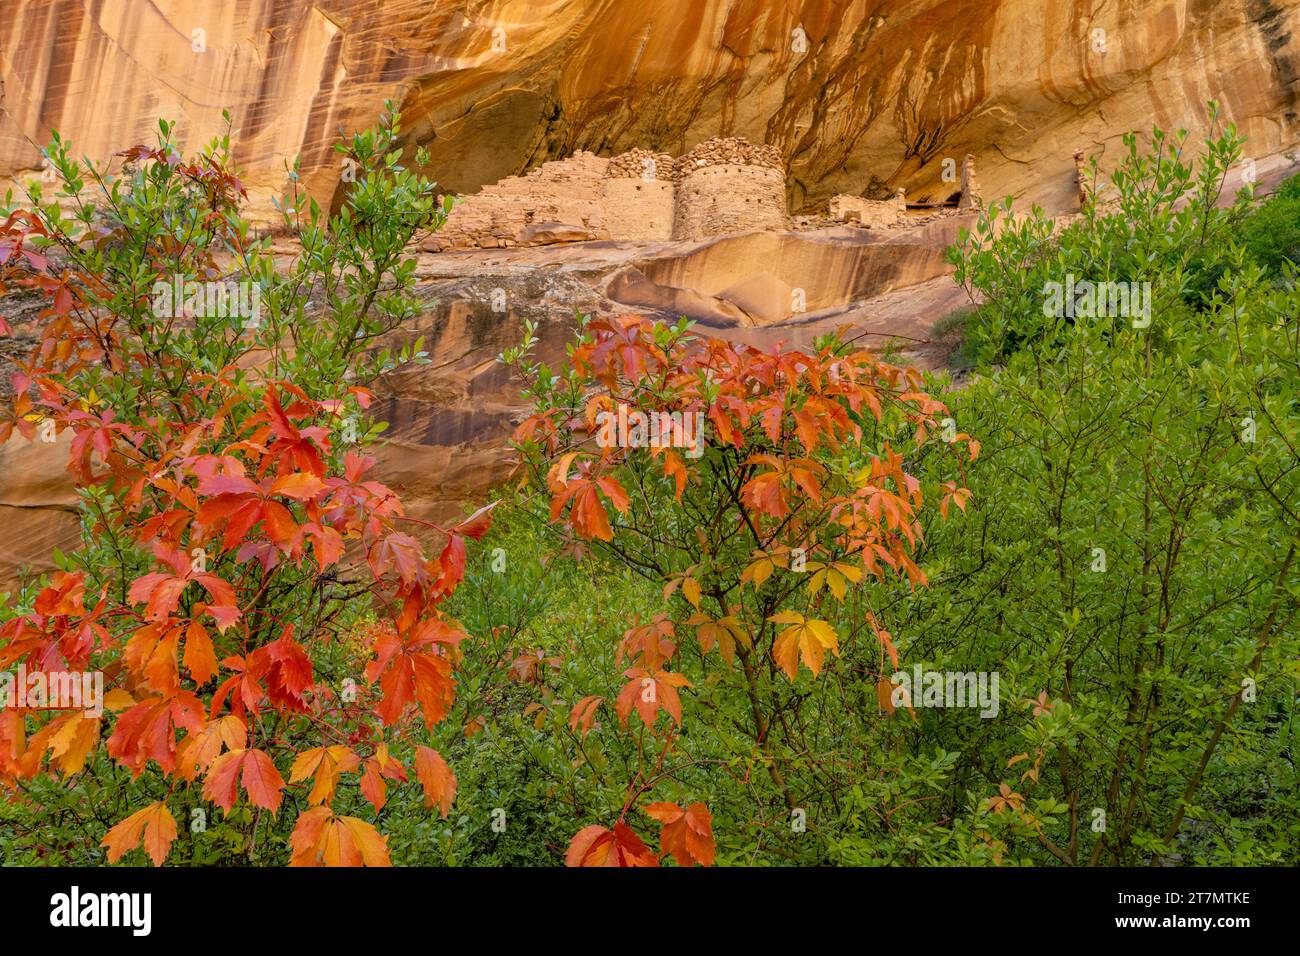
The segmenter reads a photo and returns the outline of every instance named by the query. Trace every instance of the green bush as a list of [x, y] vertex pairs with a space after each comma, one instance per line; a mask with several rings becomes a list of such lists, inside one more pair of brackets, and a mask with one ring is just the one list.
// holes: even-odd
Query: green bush
[[[924, 661], [958, 658], [974, 669], [998, 669], [1015, 700], [1045, 695], [1051, 710], [1025, 711], [977, 729], [942, 710], [926, 716], [915, 750], [933, 742], [963, 752], [954, 772], [953, 808], [961, 790], [996, 780], [1023, 792], [1041, 830], [1005, 814], [1007, 843], [1074, 863], [1296, 863], [1297, 780], [1293, 761], [1300, 592], [1300, 336], [1295, 322], [1300, 296], [1290, 276], [1277, 283], [1232, 235], [1218, 235], [1230, 220], [1209, 203], [1239, 146], [1231, 134], [1209, 142], [1200, 172], [1160, 159], [1164, 138], [1156, 133], [1156, 157], [1133, 156], [1116, 178], [1120, 211], [1103, 217], [1094, 210], [1050, 240], [1048, 224], [1038, 214], [995, 235], [993, 209], [958, 250], [959, 274], [989, 301], [982, 314], [985, 354], [1006, 366], [977, 377], [951, 399], [958, 426], [985, 441], [966, 521], [934, 529], [929, 560], [944, 569], [912, 602], [905, 656]], [[1042, 284], [1090, 261], [1101, 274], [1151, 281], [1154, 305], [1149, 325], [1113, 315], [1046, 324], [1032, 304]], [[1202, 302], [1186, 299], [1187, 264], [1204, 251], [1208, 232], [1226, 268]]]
[[1282, 276], [1287, 262], [1300, 265], [1300, 175], [1287, 180], [1265, 201], [1247, 217], [1242, 225], [1240, 240], [1253, 261], [1275, 276]]

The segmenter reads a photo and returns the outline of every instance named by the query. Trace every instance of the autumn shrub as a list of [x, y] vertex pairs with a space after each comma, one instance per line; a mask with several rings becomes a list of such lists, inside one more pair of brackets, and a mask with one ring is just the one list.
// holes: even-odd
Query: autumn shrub
[[[254, 235], [245, 214], [246, 193], [232, 168], [228, 135], [190, 157], [180, 155], [172, 124], [161, 122], [157, 146], [129, 148], [114, 169], [73, 160], [70, 144], [55, 136], [47, 156], [61, 183], [53, 196], [36, 183], [26, 203], [0, 211], [0, 293], [18, 289], [44, 296], [40, 341], [14, 377], [15, 397], [0, 439], [66, 441], [84, 529], [83, 542], [40, 587], [3, 609], [0, 665], [19, 674], [0, 719], [0, 786], [7, 790], [8, 853], [30, 862], [102, 862], [128, 861], [387, 865], [392, 854], [381, 829], [417, 802], [424, 817], [450, 815], [456, 777], [438, 749], [460, 731], [439, 726], [455, 701], [454, 673], [464, 632], [439, 607], [461, 581], [467, 547], [489, 524], [485, 512], [446, 529], [407, 517], [396, 494], [374, 479], [369, 445], [384, 426], [370, 417], [368, 382], [382, 371], [419, 357], [418, 343], [387, 349], [380, 341], [417, 310], [409, 242], [443, 220], [431, 183], [402, 168], [398, 118], [390, 112], [379, 126], [339, 144], [340, 159], [355, 172], [336, 216], [325, 216], [289, 168], [280, 226], [299, 246], [278, 262], [269, 236]], [[66, 672], [103, 681], [102, 713], [33, 692]]]
[[[844, 795], [862, 777], [894, 779], [897, 800], [911, 799], [896, 763], [860, 749], [894, 708], [892, 675], [899, 662], [889, 623], [899, 604], [928, 581], [918, 559], [928, 527], [967, 504], [961, 471], [978, 453], [979, 443], [948, 428], [944, 405], [921, 389], [921, 376], [827, 337], [810, 350], [751, 348], [697, 335], [684, 320], [674, 327], [629, 317], [586, 321], [564, 369], [555, 372], [529, 359], [532, 337], [504, 357], [524, 374], [536, 408], [515, 433], [530, 479], [523, 493], [564, 554], [592, 561], [593, 574], [635, 574], [659, 594], [653, 608], [610, 607], [609, 671], [569, 683], [549, 719], [571, 730], [566, 756], [587, 777], [604, 780], [565, 856], [571, 865], [798, 861], [827, 862]], [[943, 460], [949, 473], [924, 484], [912, 470], [923, 459]], [[700, 797], [723, 793], [713, 805]]]

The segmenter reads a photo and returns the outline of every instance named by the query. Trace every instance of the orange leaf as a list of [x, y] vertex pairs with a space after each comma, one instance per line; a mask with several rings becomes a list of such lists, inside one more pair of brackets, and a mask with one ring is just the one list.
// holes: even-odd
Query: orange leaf
[[132, 814], [110, 829], [100, 845], [108, 849], [108, 863], [115, 863], [128, 851], [142, 845], [155, 866], [161, 866], [177, 833], [176, 822], [164, 803], [160, 801]]
[[392, 866], [385, 839], [372, 825], [355, 817], [334, 815], [327, 806], [317, 806], [300, 815], [290, 838], [292, 853], [290, 866], [298, 867], [321, 866]]
[[226, 811], [230, 810], [237, 798], [237, 782], [241, 783], [252, 804], [271, 810], [273, 814], [278, 810], [285, 784], [270, 758], [261, 750], [236, 749], [223, 754], [212, 763], [204, 782], [203, 796]]
[[612, 831], [600, 825], [588, 826], [575, 835], [566, 854], [566, 866], [573, 867], [657, 867], [658, 862], [655, 856], [638, 836], [624, 822], [617, 822]]
[[448, 816], [455, 797], [457, 783], [455, 774], [436, 750], [423, 746], [418, 746], [416, 750], [415, 763], [415, 772], [424, 790], [426, 807], [440, 806], [441, 815], [444, 819]]
[[674, 803], [661, 802], [648, 805], [644, 808], [647, 813], [662, 824], [661, 839], [661, 852], [671, 854], [680, 866], [702, 865], [711, 867], [715, 858], [715, 846], [711, 824], [711, 816], [705, 804], [697, 802], [684, 809]]
[[351, 749], [343, 745], [334, 745], [327, 747], [315, 748], [298, 754], [291, 769], [290, 783], [296, 783], [310, 776], [314, 777], [313, 787], [308, 796], [308, 802], [313, 805], [330, 802], [334, 798], [340, 774], [357, 769], [361, 761]]

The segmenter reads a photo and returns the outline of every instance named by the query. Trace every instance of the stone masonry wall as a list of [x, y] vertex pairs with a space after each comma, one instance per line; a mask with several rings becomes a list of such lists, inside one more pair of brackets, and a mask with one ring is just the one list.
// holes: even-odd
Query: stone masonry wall
[[650, 241], [701, 238], [738, 232], [788, 227], [784, 170], [778, 149], [729, 137], [702, 142], [680, 158], [639, 148], [607, 160], [585, 151], [561, 161], [548, 162], [522, 177], [508, 177], [460, 201], [443, 227], [422, 245], [426, 251], [496, 248], [599, 239]]
[[867, 227], [886, 227], [896, 225], [906, 217], [906, 207], [904, 195], [901, 190], [890, 200], [871, 200], [856, 196], [838, 195], [831, 198], [829, 202], [829, 213], [832, 220], [843, 222], [855, 222]]
[[603, 180], [602, 193], [608, 230], [612, 238], [643, 241], [657, 241], [670, 239], [673, 233], [675, 188], [671, 181], [616, 178]]
[[522, 177], [508, 177], [466, 198], [455, 207], [442, 228], [424, 244], [427, 251], [442, 251], [448, 249], [499, 248], [536, 244], [539, 238], [553, 235], [556, 230], [547, 227], [563, 224], [567, 240], [609, 238], [602, 187], [609, 161], [583, 150], [566, 159], [548, 162]]
[[696, 146], [677, 161], [675, 167], [676, 190], [673, 238], [691, 240], [735, 232], [786, 228], [789, 222], [785, 191], [785, 176], [779, 151], [773, 146], [753, 144], [741, 139], [710, 139]]
[[610, 159], [602, 186], [602, 193], [609, 232], [613, 238], [646, 241], [666, 240], [672, 237], [675, 191], [673, 179], [675, 162], [670, 155], [642, 149], [635, 149]]

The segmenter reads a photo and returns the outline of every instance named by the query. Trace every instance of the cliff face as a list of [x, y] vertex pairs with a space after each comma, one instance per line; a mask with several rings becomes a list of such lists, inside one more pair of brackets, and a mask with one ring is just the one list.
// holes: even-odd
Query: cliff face
[[178, 119], [191, 146], [223, 130], [222, 108], [230, 109], [247, 178], [262, 206], [284, 180], [284, 163], [301, 154], [305, 180], [320, 200], [332, 197], [341, 171], [329, 147], [338, 131], [370, 123], [387, 97], [403, 106], [408, 140], [431, 149], [431, 174], [449, 190], [462, 193], [584, 148], [608, 156], [637, 146], [680, 154], [713, 135], [736, 135], [777, 146], [788, 165], [791, 212], [817, 206], [836, 192], [886, 197], [902, 186], [911, 198], [941, 200], [957, 189], [950, 177], [967, 152], [976, 156], [985, 196], [1013, 194], [1061, 209], [1072, 203], [1073, 151], [1113, 153], [1124, 131], [1151, 126], [1202, 128], [1211, 98], [1250, 138], [1250, 154], [1260, 160], [1292, 148], [1300, 128], [1300, 0], [788, 0], [434, 0], [242, 0], [237, 5], [168, 0], [7, 0], [0, 22], [0, 179], [40, 167], [39, 144], [57, 127], [83, 152], [100, 158], [132, 141], [149, 141], [158, 115]]
[[[1095, 153], [1107, 167], [1130, 129], [1205, 127], [1209, 99], [1243, 131], [1265, 186], [1300, 165], [1300, 0], [319, 0], [0, 0], [0, 183], [33, 175], [52, 128], [72, 140], [75, 154], [102, 160], [128, 144], [153, 141], [158, 117], [177, 119], [183, 146], [192, 151], [230, 126], [256, 218], [272, 222], [271, 198], [285, 186], [285, 165], [300, 156], [302, 182], [324, 206], [338, 194], [342, 167], [331, 147], [340, 133], [372, 124], [388, 98], [402, 108], [406, 143], [429, 149], [428, 175], [461, 194], [534, 169], [474, 196], [417, 255], [426, 308], [407, 330], [424, 336], [433, 362], [389, 376], [379, 414], [393, 425], [381, 454], [383, 474], [416, 514], [444, 517], [507, 477], [509, 454], [502, 441], [519, 410], [518, 389], [493, 357], [518, 339], [525, 318], [539, 322], [543, 359], [561, 361], [575, 309], [597, 313], [636, 311], [671, 320], [684, 313], [720, 334], [755, 343], [796, 342], [848, 323], [871, 343], [897, 341], [919, 365], [943, 363], [946, 345], [931, 340], [934, 323], [964, 303], [941, 254], [970, 210], [903, 210], [897, 192], [914, 203], [951, 204], [977, 166], [984, 199], [1011, 195], [1062, 212], [1076, 207], [1075, 152]], [[0, 452], [0, 591], [11, 587], [17, 566], [47, 571], [51, 549], [75, 547], [79, 522], [61, 445], [37, 446], [15, 437]], [[710, 167], [708, 139], [732, 135], [765, 145], [758, 165]], [[757, 221], [717, 215], [759, 174], [764, 213]], [[0, 342], [0, 400], [19, 344]], [[836, 194], [836, 219], [852, 218], [866, 230], [820, 217]], [[12, 324], [30, 336], [33, 315], [9, 315]]]

